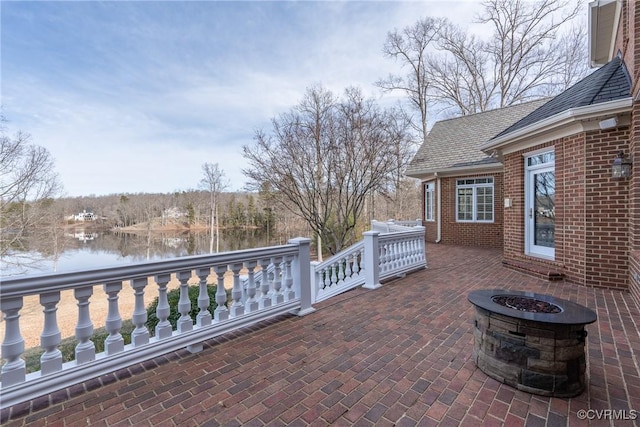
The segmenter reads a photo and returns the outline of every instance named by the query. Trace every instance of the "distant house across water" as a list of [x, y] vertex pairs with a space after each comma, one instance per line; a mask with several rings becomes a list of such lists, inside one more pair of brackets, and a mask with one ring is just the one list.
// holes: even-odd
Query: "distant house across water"
[[88, 212], [85, 208], [83, 211], [77, 214], [71, 215], [67, 217], [68, 220], [79, 221], [83, 222], [86, 221], [95, 221], [96, 217], [94, 213], [92, 212]]

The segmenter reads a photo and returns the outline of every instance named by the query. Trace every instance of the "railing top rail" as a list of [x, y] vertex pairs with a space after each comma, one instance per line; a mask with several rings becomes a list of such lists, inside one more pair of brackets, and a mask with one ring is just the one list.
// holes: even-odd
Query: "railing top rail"
[[395, 231], [380, 233], [379, 238], [381, 240], [388, 240], [392, 239], [396, 237], [409, 238], [416, 237], [424, 235], [425, 231], [424, 227], [415, 227], [408, 230]]
[[80, 286], [95, 285], [115, 281], [121, 281], [173, 273], [179, 271], [193, 270], [218, 265], [230, 264], [261, 259], [268, 257], [290, 255], [297, 253], [298, 244], [289, 244], [276, 246], [212, 254], [183, 257], [166, 260], [139, 263], [122, 266], [107, 267], [81, 271], [65, 272], [0, 278], [0, 293], [3, 298], [31, 295], [76, 288]]
[[336, 254], [317, 264], [314, 266], [317, 270], [325, 267], [333, 263], [337, 259], [344, 257], [346, 254], [351, 253], [364, 247], [364, 241], [361, 240]]

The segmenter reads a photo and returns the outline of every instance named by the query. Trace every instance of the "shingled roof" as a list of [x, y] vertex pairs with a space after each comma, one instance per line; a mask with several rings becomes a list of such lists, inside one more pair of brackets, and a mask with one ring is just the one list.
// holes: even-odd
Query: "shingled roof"
[[630, 97], [631, 90], [631, 80], [627, 70], [621, 58], [617, 57], [612, 60], [568, 89], [561, 93], [545, 104], [502, 131], [492, 139], [498, 138], [573, 108], [581, 107]]
[[500, 132], [547, 102], [548, 98], [507, 107], [441, 121], [435, 123], [426, 140], [416, 153], [409, 166], [406, 175], [417, 177], [427, 174], [453, 168], [480, 166], [501, 165], [498, 161], [488, 156], [477, 147], [481, 144], [485, 143]]

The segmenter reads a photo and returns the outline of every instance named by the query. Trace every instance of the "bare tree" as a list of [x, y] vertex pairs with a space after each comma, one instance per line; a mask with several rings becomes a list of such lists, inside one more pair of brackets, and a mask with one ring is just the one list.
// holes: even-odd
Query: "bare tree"
[[402, 60], [401, 65], [409, 69], [407, 77], [391, 76], [376, 83], [384, 90], [402, 90], [407, 94], [410, 102], [422, 116], [422, 137], [426, 136], [427, 107], [437, 105], [439, 112], [446, 111], [453, 115], [464, 115], [515, 104], [561, 92], [589, 73], [585, 45], [585, 25], [572, 26], [572, 21], [578, 16], [580, 4], [574, 0], [486, 0], [476, 22], [491, 26], [493, 34], [485, 41], [445, 20], [426, 18], [400, 32], [389, 33], [383, 51], [386, 56]]
[[487, 43], [451, 24], [447, 23], [441, 27], [440, 37], [437, 46], [440, 51], [441, 55], [432, 55], [427, 59], [428, 67], [427, 72], [431, 87], [429, 93], [431, 100], [439, 104], [441, 110], [454, 110], [455, 114], [465, 115], [489, 109], [496, 90], [496, 80], [491, 71], [491, 61]]
[[410, 102], [420, 115], [420, 123], [411, 122], [415, 129], [421, 133], [423, 142], [425, 140], [428, 132], [427, 124], [428, 118], [430, 79], [427, 68], [428, 49], [438, 40], [442, 26], [446, 24], [447, 20], [427, 17], [418, 21], [412, 27], [407, 27], [400, 31], [396, 30], [388, 33], [383, 49], [384, 55], [399, 61], [401, 66], [409, 70], [405, 76], [390, 74], [387, 78], [377, 81], [376, 85], [385, 91], [399, 90], [405, 92]]
[[228, 183], [224, 178], [225, 175], [223, 170], [219, 167], [218, 163], [204, 163], [202, 166], [204, 177], [201, 181], [201, 185], [205, 190], [209, 192], [210, 200], [210, 253], [213, 253], [214, 231], [215, 226], [216, 246], [216, 252], [219, 252], [219, 235], [218, 204], [220, 193], [228, 187]]
[[[45, 148], [32, 144], [28, 134], [19, 132], [12, 137], [7, 134], [4, 124], [4, 118], [0, 118], [1, 135], [0, 144], [0, 255], [5, 263], [12, 262], [19, 263], [28, 261], [30, 254], [24, 253], [23, 240], [27, 232], [47, 220], [48, 210], [51, 205], [51, 199], [61, 192], [61, 186], [53, 167], [54, 163], [50, 153]], [[4, 257], [10, 254], [12, 261]]]
[[584, 25], [570, 26], [572, 20], [579, 14], [579, 4], [569, 0], [540, 0], [534, 1], [512, 0], [487, 0], [477, 22], [493, 26], [494, 32], [488, 40], [481, 40], [451, 24], [442, 27], [437, 45], [440, 54], [429, 57], [428, 77], [431, 84], [431, 96], [459, 114], [470, 114], [494, 108], [507, 106], [550, 95], [554, 95], [566, 89], [588, 73], [585, 43], [586, 37]]
[[359, 89], [350, 88], [345, 91], [344, 99], [338, 100], [328, 91], [318, 86], [308, 89], [301, 103], [288, 112], [272, 120], [273, 131], [270, 135], [261, 130], [256, 133], [254, 146], [243, 146], [244, 156], [250, 166], [242, 171], [249, 177], [255, 188], [263, 188], [267, 182], [272, 193], [279, 195], [281, 205], [292, 210], [305, 220], [325, 249], [334, 254], [354, 240], [367, 195], [383, 186], [393, 174], [395, 163], [393, 156], [393, 140], [390, 136], [389, 116], [370, 99], [365, 99]]

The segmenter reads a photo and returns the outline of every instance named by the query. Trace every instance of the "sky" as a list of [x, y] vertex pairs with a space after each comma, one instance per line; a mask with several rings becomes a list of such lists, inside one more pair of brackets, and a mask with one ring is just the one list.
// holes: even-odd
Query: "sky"
[[33, 143], [47, 148], [55, 160], [55, 169], [68, 197], [131, 193], [167, 193], [198, 188], [204, 163], [218, 163], [229, 183], [228, 191], [243, 190], [248, 179], [243, 174], [242, 145], [251, 145], [257, 129], [270, 130], [270, 119], [295, 107], [308, 87], [319, 84], [339, 95], [349, 86], [360, 87], [366, 95], [390, 104], [403, 98], [399, 93], [382, 95], [373, 82], [399, 70], [398, 64], [381, 53], [388, 32], [409, 26], [424, 16], [445, 17], [476, 32], [487, 31], [472, 21], [481, 4], [472, 0], [434, 1], [275, 1], [4, 1], [0, 2], [1, 38], [1, 103], [8, 133], [20, 130], [30, 134]]

